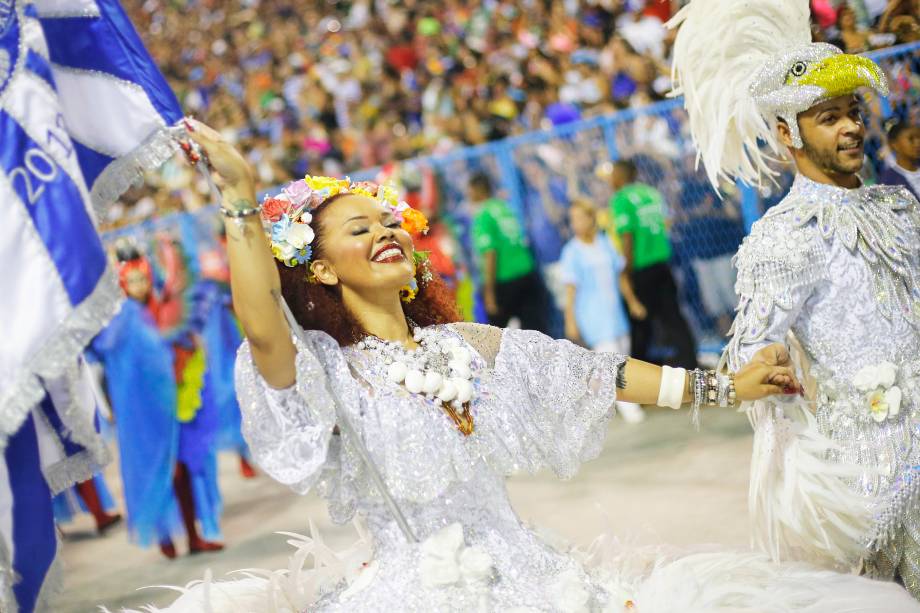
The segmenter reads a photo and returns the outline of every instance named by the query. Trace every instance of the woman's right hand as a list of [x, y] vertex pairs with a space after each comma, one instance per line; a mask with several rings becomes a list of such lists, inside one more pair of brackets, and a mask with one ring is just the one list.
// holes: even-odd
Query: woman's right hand
[[[207, 158], [209, 165], [219, 176], [222, 189], [225, 193], [225, 205], [234, 206], [242, 200], [247, 200], [254, 197], [254, 187], [253, 172], [250, 166], [243, 156], [214, 129], [192, 118], [186, 118], [184, 122], [189, 132], [189, 137], [200, 146]], [[253, 206], [254, 202], [249, 201], [247, 206]]]

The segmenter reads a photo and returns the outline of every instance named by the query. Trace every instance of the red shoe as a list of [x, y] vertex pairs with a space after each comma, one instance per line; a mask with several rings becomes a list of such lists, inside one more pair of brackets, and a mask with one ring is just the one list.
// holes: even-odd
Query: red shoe
[[110, 528], [121, 522], [122, 518], [121, 514], [106, 514], [99, 518], [97, 525], [97, 530], [100, 535], [102, 535]]
[[166, 541], [160, 544], [160, 549], [163, 555], [167, 558], [171, 560], [177, 558], [177, 553], [176, 549], [174, 545], [171, 541]]
[[246, 479], [250, 479], [255, 478], [257, 474], [254, 468], [247, 460], [247, 459], [241, 456], [240, 459], [240, 463], [241, 475]]
[[189, 549], [189, 554], [192, 555], [200, 553], [209, 553], [222, 551], [224, 549], [224, 545], [220, 543], [212, 542], [201, 539], [190, 542]]

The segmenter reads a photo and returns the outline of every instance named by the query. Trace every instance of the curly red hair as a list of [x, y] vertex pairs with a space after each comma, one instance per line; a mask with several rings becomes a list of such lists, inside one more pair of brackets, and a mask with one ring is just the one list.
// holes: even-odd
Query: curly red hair
[[[340, 285], [326, 285], [308, 281], [309, 265], [290, 267], [277, 260], [276, 265], [279, 271], [282, 294], [298, 323], [305, 329], [319, 330], [327, 333], [342, 346], [350, 345], [358, 342], [368, 334], [342, 301]], [[405, 315], [421, 327], [461, 321], [453, 294], [437, 273], [431, 270], [429, 264], [425, 262], [417, 267], [416, 278], [419, 290], [414, 300], [402, 304]], [[332, 196], [313, 211], [311, 225], [315, 233], [313, 259], [321, 257], [323, 243], [321, 219], [325, 210], [341, 196]], [[431, 277], [429, 281], [422, 281], [423, 276]]]

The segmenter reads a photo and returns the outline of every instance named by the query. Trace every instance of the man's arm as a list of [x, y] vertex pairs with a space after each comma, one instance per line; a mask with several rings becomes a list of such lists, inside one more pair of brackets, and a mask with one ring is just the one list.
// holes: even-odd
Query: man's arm
[[723, 357], [723, 363], [735, 371], [752, 359], [756, 352], [773, 343], [785, 344], [787, 334], [801, 315], [816, 286], [824, 276], [826, 270], [823, 243], [810, 236], [793, 244], [788, 241], [782, 242], [784, 249], [777, 251], [776, 243], [782, 241], [781, 234], [789, 230], [785, 224], [775, 222], [771, 228], [756, 227], [740, 248], [736, 259], [738, 274], [736, 289], [739, 301], [732, 334]]
[[626, 263], [625, 272], [630, 275], [633, 272], [634, 256], [634, 245], [633, 234], [630, 232], [621, 232], [619, 233], [623, 251], [623, 255]]
[[486, 311], [489, 315], [496, 315], [498, 311], [496, 292], [497, 253], [494, 249], [485, 252], [483, 255], [483, 298]]
[[633, 273], [634, 263], [634, 243], [635, 213], [634, 206], [627, 196], [620, 191], [614, 198], [611, 204], [611, 211], [613, 215], [613, 223], [620, 240], [622, 250], [622, 254], [625, 259], [625, 271], [629, 274]]
[[647, 311], [645, 307], [638, 298], [635, 293], [629, 274], [624, 269], [619, 276], [619, 284], [620, 290], [628, 309], [630, 315], [633, 319], [641, 321], [647, 317]]

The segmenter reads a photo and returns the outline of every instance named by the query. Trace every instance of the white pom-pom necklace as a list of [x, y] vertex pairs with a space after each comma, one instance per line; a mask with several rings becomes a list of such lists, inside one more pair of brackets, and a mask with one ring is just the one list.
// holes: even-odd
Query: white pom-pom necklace
[[473, 432], [473, 422], [469, 407], [475, 395], [473, 383], [474, 377], [471, 352], [456, 337], [442, 337], [434, 330], [421, 328], [409, 323], [413, 330], [413, 339], [420, 346], [414, 350], [408, 350], [399, 342], [382, 340], [376, 337], [368, 337], [356, 344], [359, 349], [370, 350], [382, 354], [388, 380], [396, 384], [400, 384], [411, 393], [425, 396], [429, 400], [438, 402], [465, 436]]

